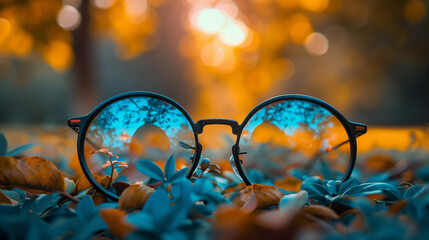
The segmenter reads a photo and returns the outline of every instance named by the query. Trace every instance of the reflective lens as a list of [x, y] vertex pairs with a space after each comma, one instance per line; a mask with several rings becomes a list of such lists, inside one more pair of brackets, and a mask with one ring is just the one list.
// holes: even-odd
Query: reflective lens
[[116, 100], [105, 107], [95, 116], [87, 129], [84, 146], [85, 159], [92, 175], [113, 176], [113, 181], [125, 181], [131, 184], [138, 180], [150, 184], [155, 182], [138, 170], [135, 163], [138, 160], [149, 160], [164, 168], [164, 162], [173, 154], [176, 160], [176, 169], [191, 165], [191, 159], [193, 155], [195, 144], [195, 138], [191, 124], [187, 117], [180, 110], [170, 103], [156, 98], [141, 96], [134, 96]]
[[285, 100], [272, 103], [262, 108], [251, 117], [244, 127], [239, 141], [240, 151], [240, 159], [242, 163], [242, 167], [250, 181], [254, 183], [263, 179], [268, 179], [275, 182], [285, 180], [289, 176], [301, 177], [305, 175], [318, 175], [324, 178], [333, 179], [340, 179], [345, 172], [349, 163], [351, 148], [347, 132], [339, 120], [329, 111], [323, 107], [313, 102], [301, 100]]

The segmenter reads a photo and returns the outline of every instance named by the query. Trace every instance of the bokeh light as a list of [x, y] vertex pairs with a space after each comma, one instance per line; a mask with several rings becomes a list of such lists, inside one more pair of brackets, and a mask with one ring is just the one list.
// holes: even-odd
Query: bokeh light
[[53, 41], [48, 45], [43, 48], [43, 57], [47, 63], [51, 65], [52, 67], [58, 71], [64, 71], [73, 61], [73, 53], [71, 47], [66, 42], [60, 41]]
[[243, 43], [245, 40], [247, 36], [247, 27], [241, 22], [236, 21], [229, 24], [224, 28], [222, 30], [220, 33], [220, 38], [226, 45], [233, 46], [237, 46]]
[[4, 18], [0, 18], [0, 43], [5, 40], [8, 36], [10, 32], [11, 28], [10, 24], [8, 20]]
[[407, 1], [407, 2], [404, 9], [404, 14], [406, 19], [410, 22], [416, 24], [420, 23], [424, 18], [426, 14], [426, 8], [422, 1], [418, 0], [409, 0], [411, 1]]
[[205, 65], [213, 67], [218, 66], [223, 62], [224, 58], [224, 51], [220, 45], [215, 43], [211, 43], [204, 46], [201, 51], [201, 59]]
[[101, 9], [106, 9], [112, 7], [115, 2], [115, 0], [91, 0], [91, 3], [95, 6]]
[[329, 0], [300, 0], [299, 2], [302, 7], [310, 11], [317, 12], [322, 12], [327, 8], [329, 4]]
[[125, 0], [124, 3], [125, 9], [127, 14], [131, 16], [131, 17], [138, 18], [144, 15], [147, 9], [147, 4], [146, 0]]
[[297, 14], [291, 17], [291, 19], [292, 25], [290, 30], [290, 34], [292, 41], [293, 41], [297, 44], [304, 44], [307, 37], [307, 36], [313, 32], [313, 29], [311, 24], [308, 18], [304, 15], [301, 14]]
[[323, 34], [315, 32], [315, 33], [310, 34], [307, 38], [305, 42], [305, 47], [308, 53], [312, 54], [313, 55], [321, 55], [325, 54], [328, 50], [329, 46], [329, 44], [328, 40]]
[[209, 9], [204, 9], [196, 13], [197, 14], [198, 14], [196, 27], [197, 25], [198, 29], [199, 30], [208, 34], [213, 34], [219, 32], [224, 25], [225, 23], [225, 18], [224, 16], [218, 9], [214, 8], [207, 8]]
[[229, 0], [221, 0], [223, 1], [219, 1], [215, 6], [215, 8], [220, 10], [220, 11], [225, 13], [231, 18], [235, 18], [238, 16], [239, 10], [237, 6], [233, 1]]
[[81, 21], [81, 17], [79, 11], [74, 7], [69, 5], [65, 5], [60, 11], [58, 15], [57, 20], [58, 24], [65, 29], [69, 30], [73, 30], [77, 28], [79, 25]]

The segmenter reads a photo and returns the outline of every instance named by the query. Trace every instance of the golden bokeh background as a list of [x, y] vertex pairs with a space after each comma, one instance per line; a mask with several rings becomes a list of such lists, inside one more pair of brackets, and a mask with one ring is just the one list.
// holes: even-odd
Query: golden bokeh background
[[[2, 0], [0, 7], [0, 95], [1, 123], [55, 122], [59, 123], [72, 114], [83, 115], [106, 98], [122, 92], [139, 90], [154, 91], [170, 96], [188, 109], [194, 119], [213, 117], [233, 118], [240, 122], [252, 108], [265, 99], [279, 94], [296, 93], [316, 96], [330, 103], [351, 119], [379, 125], [407, 125], [424, 124], [429, 121], [428, 100], [428, 25], [427, 14], [428, 2], [423, 0], [386, 1], [313, 0], [79, 0]], [[50, 104], [52, 99], [57, 99], [55, 104]]]

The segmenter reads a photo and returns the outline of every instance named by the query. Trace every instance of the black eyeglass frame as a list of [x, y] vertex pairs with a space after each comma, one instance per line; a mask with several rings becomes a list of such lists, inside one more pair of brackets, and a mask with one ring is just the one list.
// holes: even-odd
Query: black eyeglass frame
[[215, 118], [211, 119], [202, 119], [195, 123], [183, 107], [175, 101], [163, 95], [151, 92], [139, 91], [134, 92], [128, 92], [111, 97], [100, 104], [87, 115], [79, 117], [73, 117], [68, 120], [68, 125], [78, 133], [77, 150], [80, 164], [85, 175], [95, 189], [101, 192], [107, 197], [113, 200], [119, 200], [119, 196], [104, 188], [93, 176], [86, 162], [84, 152], [84, 144], [87, 131], [94, 118], [104, 109], [112, 103], [123, 99], [135, 97], [148, 97], [157, 99], [169, 103], [178, 109], [187, 119], [192, 127], [195, 139], [195, 152], [192, 160], [192, 164], [186, 176], [189, 180], [198, 166], [203, 147], [198, 140], [198, 135], [202, 133], [205, 125], [227, 125], [231, 127], [233, 134], [237, 136], [236, 142], [232, 147], [232, 152], [235, 166], [243, 181], [248, 185], [252, 184], [246, 175], [240, 162], [239, 155], [240, 152], [239, 145], [241, 134], [244, 128], [253, 115], [261, 109], [273, 103], [288, 100], [299, 100], [309, 102], [320, 106], [327, 110], [340, 121], [347, 133], [350, 145], [350, 158], [348, 167], [341, 180], [344, 181], [350, 177], [356, 161], [357, 149], [356, 138], [367, 132], [367, 126], [363, 124], [349, 121], [342, 114], [329, 104], [317, 98], [304, 95], [282, 95], [266, 100], [255, 107], [246, 117], [240, 125], [236, 120]]

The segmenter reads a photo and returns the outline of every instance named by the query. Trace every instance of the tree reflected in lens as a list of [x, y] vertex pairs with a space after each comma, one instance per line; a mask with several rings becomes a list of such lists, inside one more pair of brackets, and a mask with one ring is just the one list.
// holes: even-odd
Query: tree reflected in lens
[[348, 135], [340, 121], [326, 109], [311, 102], [300, 100], [285, 100], [268, 105], [257, 112], [251, 117], [243, 129], [239, 144], [241, 152], [246, 152], [246, 154], [241, 154], [242, 166], [250, 181], [254, 182], [255, 175], [273, 181], [281, 181], [291, 176], [300, 177], [307, 175], [318, 176], [331, 179], [341, 179], [348, 166], [350, 155], [350, 147]]
[[150, 179], [137, 170], [134, 164], [135, 160], [149, 160], [154, 162], [163, 168], [165, 161], [173, 154], [176, 159], [177, 168], [180, 168], [191, 165], [190, 159], [193, 155], [194, 150], [191, 148], [183, 148], [183, 143], [195, 148], [195, 139], [192, 127], [189, 121], [181, 111], [169, 103], [159, 99], [148, 97], [130, 97], [118, 100], [112, 103], [101, 110], [91, 123], [88, 128], [85, 139], [85, 159], [93, 175], [112, 176], [117, 181], [125, 181], [131, 184], [136, 181], [142, 181], [146, 183], [150, 183]]

